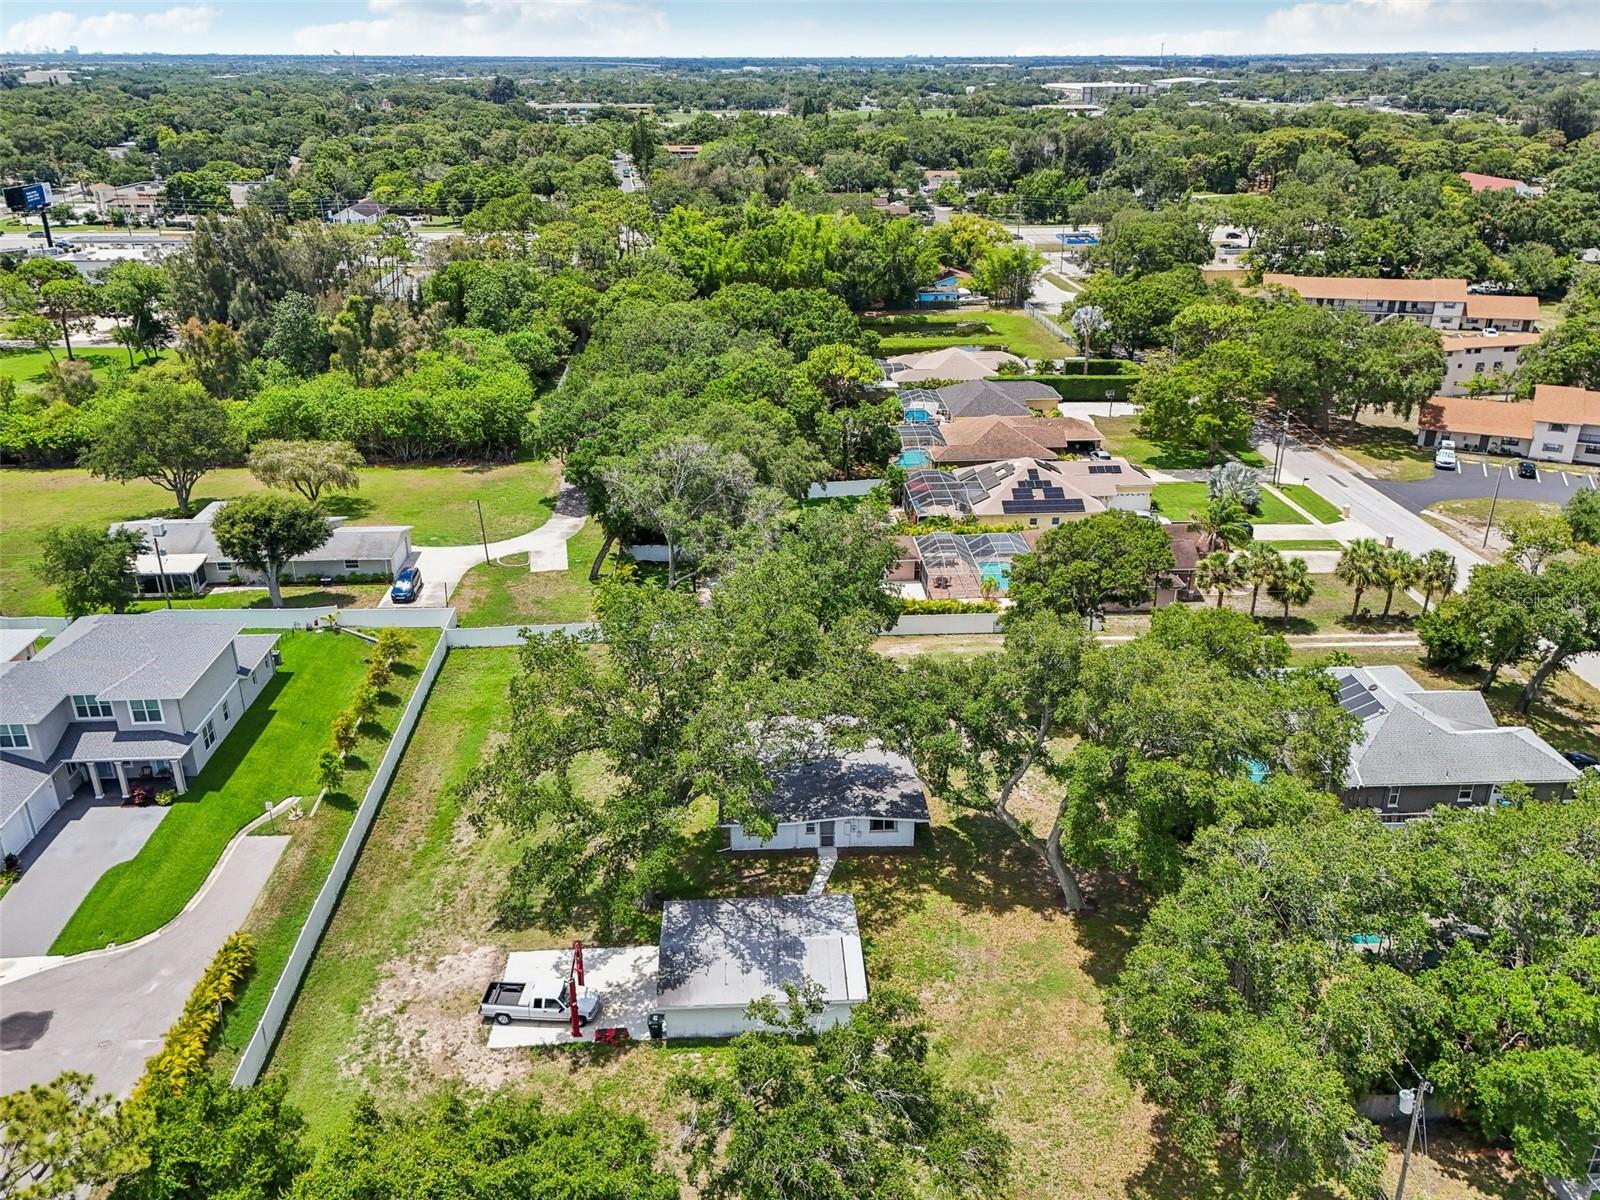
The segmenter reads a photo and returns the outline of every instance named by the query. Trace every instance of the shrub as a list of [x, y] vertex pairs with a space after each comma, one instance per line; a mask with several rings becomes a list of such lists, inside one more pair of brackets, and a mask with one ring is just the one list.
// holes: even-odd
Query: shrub
[[236, 932], [226, 940], [191, 993], [178, 1020], [166, 1034], [161, 1049], [147, 1063], [145, 1074], [136, 1085], [132, 1097], [132, 1103], [148, 1103], [153, 1089], [180, 1093], [191, 1076], [203, 1067], [212, 1037], [221, 1021], [223, 1005], [235, 999], [240, 985], [254, 963], [255, 953], [254, 943], [247, 934]]
[[376, 717], [379, 706], [378, 691], [369, 683], [363, 682], [353, 695], [349, 712], [353, 716], [358, 727], [371, 721]]
[[997, 602], [988, 600], [971, 601], [952, 599], [908, 599], [903, 602], [902, 615], [945, 615], [975, 613], [991, 613], [998, 612], [1000, 607]]
[[154, 798], [154, 802], [157, 806], [164, 807], [169, 807], [174, 803], [177, 797], [177, 792], [172, 789], [166, 789], [157, 793]]
[[318, 761], [318, 774], [320, 786], [328, 792], [337, 792], [342, 784], [345, 774], [344, 760], [336, 750], [329, 749], [322, 752]]
[[1116, 400], [1127, 401], [1139, 377], [1136, 368], [1133, 373], [1074, 375], [1041, 375], [1029, 377], [1033, 381], [1043, 384], [1053, 389], [1065, 400], [1090, 401], [1104, 401], [1108, 391], [1113, 392]]
[[1471, 621], [1463, 615], [1460, 605], [1453, 596], [1431, 612], [1418, 617], [1416, 624], [1416, 631], [1426, 650], [1424, 660], [1428, 665], [1456, 669], [1465, 669], [1475, 666], [1482, 651], [1482, 645]]
[[416, 644], [410, 632], [397, 628], [385, 628], [378, 631], [375, 638], [375, 650], [378, 655], [391, 664], [412, 651]]
[[355, 747], [359, 740], [359, 718], [350, 710], [345, 710], [336, 715], [330, 726], [333, 750], [342, 756], [347, 755]]
[[368, 662], [366, 674], [366, 683], [375, 689], [381, 689], [389, 683], [392, 676], [392, 668], [390, 662], [380, 654], [375, 654]]

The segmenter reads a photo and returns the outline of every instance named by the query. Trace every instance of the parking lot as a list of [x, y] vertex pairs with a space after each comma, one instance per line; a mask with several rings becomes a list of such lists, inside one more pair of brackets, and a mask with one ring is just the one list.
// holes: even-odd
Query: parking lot
[[1578, 489], [1600, 487], [1600, 478], [1592, 473], [1561, 469], [1561, 464], [1537, 464], [1537, 479], [1524, 479], [1517, 477], [1515, 460], [1462, 460], [1458, 471], [1435, 470], [1432, 479], [1404, 482], [1375, 479], [1365, 480], [1373, 487], [1413, 512], [1419, 512], [1443, 500], [1494, 496], [1498, 484], [1500, 498], [1530, 500], [1563, 505]]
[[[655, 1008], [658, 949], [654, 945], [616, 948], [588, 947], [584, 949], [585, 987], [601, 993], [601, 1008], [590, 1025], [574, 1040], [566, 1023], [517, 1022], [490, 1026], [489, 1047], [497, 1049], [591, 1041], [597, 1028], [625, 1025], [634, 1040], [648, 1038], [647, 1017]], [[565, 981], [571, 968], [572, 950], [512, 951], [501, 979], [513, 982]]]

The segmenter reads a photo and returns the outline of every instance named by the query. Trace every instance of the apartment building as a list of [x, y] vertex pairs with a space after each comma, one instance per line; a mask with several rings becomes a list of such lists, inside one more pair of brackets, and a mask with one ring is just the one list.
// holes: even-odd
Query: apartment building
[[1427, 449], [1448, 437], [1461, 449], [1516, 455], [1549, 462], [1600, 464], [1600, 391], [1539, 384], [1530, 402], [1439, 396], [1423, 406], [1419, 416], [1418, 444]]
[[1263, 283], [1295, 292], [1308, 302], [1339, 310], [1354, 310], [1372, 322], [1398, 318], [1411, 320], [1441, 331], [1495, 329], [1502, 332], [1524, 333], [1536, 331], [1540, 308], [1534, 296], [1472, 294], [1465, 279], [1392, 279], [1304, 276], [1268, 272]]
[[1492, 329], [1443, 333], [1442, 340], [1445, 357], [1445, 373], [1440, 391], [1443, 396], [1467, 395], [1469, 382], [1476, 377], [1498, 374], [1508, 377], [1516, 372], [1523, 349], [1538, 342], [1540, 336], [1537, 332], [1507, 333]]

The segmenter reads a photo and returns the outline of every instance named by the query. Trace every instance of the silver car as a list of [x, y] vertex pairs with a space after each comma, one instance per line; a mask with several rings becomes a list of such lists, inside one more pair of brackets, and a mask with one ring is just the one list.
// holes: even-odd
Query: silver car
[[[568, 983], [564, 980], [545, 985], [503, 981], [489, 983], [480, 1006], [481, 1015], [501, 1025], [508, 1025], [517, 1020], [565, 1024], [571, 1021], [571, 1011], [567, 1002]], [[577, 1004], [580, 1026], [587, 1026], [602, 1006], [599, 992], [586, 988], [580, 991]]]

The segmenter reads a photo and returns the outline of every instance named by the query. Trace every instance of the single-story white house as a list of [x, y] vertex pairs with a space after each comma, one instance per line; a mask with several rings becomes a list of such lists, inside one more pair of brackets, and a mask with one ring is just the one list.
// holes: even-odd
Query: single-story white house
[[721, 822], [727, 833], [728, 848], [740, 851], [769, 851], [840, 847], [907, 847], [914, 844], [918, 825], [930, 821], [924, 785], [908, 757], [871, 745], [862, 751], [814, 760], [777, 772], [767, 804], [776, 826], [772, 837], [762, 838], [746, 833], [737, 821]]
[[368, 198], [365, 198], [329, 215], [328, 219], [331, 223], [349, 225], [375, 225], [388, 211], [387, 207]]
[[[212, 525], [227, 501], [214, 501], [191, 518], [123, 522], [111, 528], [135, 529], [145, 536], [144, 550], [136, 556], [135, 569], [141, 594], [157, 596], [168, 591], [202, 593], [215, 586], [236, 582], [246, 584], [265, 582], [262, 574], [224, 557], [215, 539]], [[282, 581], [336, 579], [357, 576], [390, 578], [404, 566], [411, 553], [410, 526], [351, 525], [341, 516], [329, 516], [330, 538], [314, 551], [290, 559], [279, 574]]]
[[846, 894], [668, 902], [664, 905], [657, 965], [657, 1009], [664, 1015], [666, 1037], [731, 1037], [762, 1026], [746, 1016], [751, 1001], [771, 997], [784, 1005], [784, 984], [820, 986], [824, 1006], [815, 1026], [822, 1029], [846, 1021], [855, 1005], [867, 999], [867, 981], [854, 899]]

